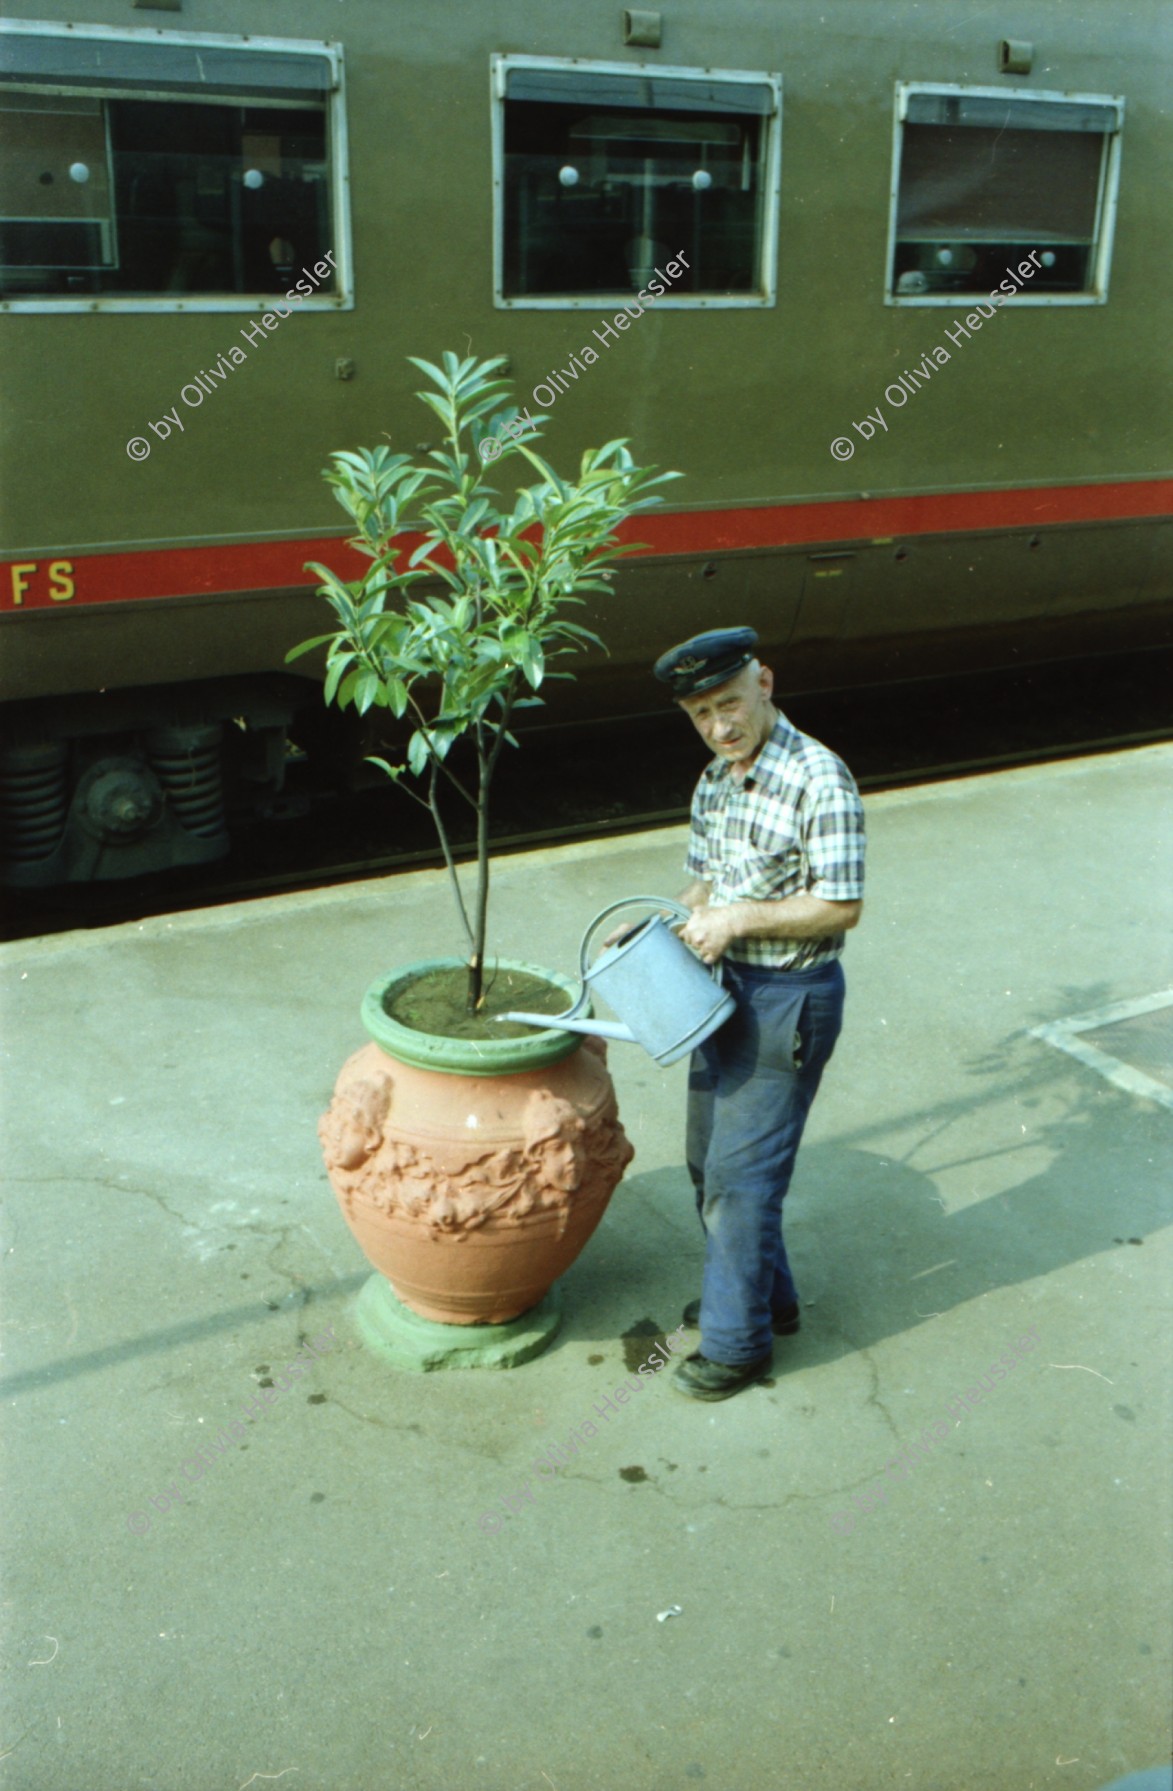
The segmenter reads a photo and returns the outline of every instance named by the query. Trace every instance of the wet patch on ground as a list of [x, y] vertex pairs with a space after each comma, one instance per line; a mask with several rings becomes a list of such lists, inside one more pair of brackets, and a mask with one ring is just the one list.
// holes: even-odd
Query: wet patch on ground
[[625, 1365], [629, 1373], [635, 1373], [641, 1365], [647, 1362], [650, 1351], [656, 1345], [660, 1345], [664, 1356], [671, 1357], [672, 1353], [667, 1347], [666, 1341], [667, 1335], [652, 1319], [645, 1317], [634, 1322], [622, 1335], [620, 1340], [623, 1351]]

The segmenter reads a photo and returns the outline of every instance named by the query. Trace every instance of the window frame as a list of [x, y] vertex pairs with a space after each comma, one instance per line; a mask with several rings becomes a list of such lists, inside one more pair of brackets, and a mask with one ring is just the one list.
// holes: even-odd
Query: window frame
[[495, 54], [490, 57], [492, 202], [493, 208], [493, 305], [500, 310], [548, 310], [611, 313], [632, 299], [630, 288], [608, 294], [506, 296], [503, 291], [505, 256], [505, 108], [507, 76], [511, 69], [525, 68], [605, 75], [745, 84], [770, 87], [774, 97], [774, 110], [762, 115], [767, 136], [761, 159], [764, 187], [760, 196], [761, 236], [759, 263], [760, 285], [751, 292], [732, 294], [666, 294], [656, 299], [656, 310], [757, 309], [776, 307], [782, 132], [782, 75], [761, 70], [736, 70], [519, 54]]
[[894, 307], [964, 307], [989, 296], [985, 291], [897, 295], [893, 289], [904, 128], [910, 96], [924, 94], [996, 99], [1012, 107], [1020, 103], [1063, 105], [1092, 105], [1113, 110], [1116, 122], [1101, 160], [1092, 243], [1092, 290], [1079, 293], [1051, 293], [1026, 287], [1014, 294], [1013, 306], [1087, 306], [1107, 303], [1117, 206], [1125, 103], [1122, 96], [918, 81], [896, 83], [893, 126], [893, 156], [889, 200], [888, 233], [884, 282], [884, 304]]
[[[85, 25], [71, 26], [22, 20], [0, 20], [0, 34], [48, 39], [228, 49], [250, 55], [304, 55], [328, 62], [331, 82], [325, 96], [325, 132], [329, 162], [329, 188], [334, 238], [332, 247], [337, 275], [336, 292], [305, 298], [301, 310], [323, 313], [354, 309], [352, 240], [349, 201], [348, 141], [343, 48], [332, 41]], [[208, 294], [131, 296], [118, 294], [0, 296], [0, 313], [264, 313], [281, 294]], [[293, 102], [252, 88], [232, 96], [175, 86], [156, 89], [119, 87], [116, 78], [107, 85], [80, 85], [64, 80], [22, 78], [0, 84], [0, 91], [168, 103], [237, 104], [254, 108], [292, 108]]]

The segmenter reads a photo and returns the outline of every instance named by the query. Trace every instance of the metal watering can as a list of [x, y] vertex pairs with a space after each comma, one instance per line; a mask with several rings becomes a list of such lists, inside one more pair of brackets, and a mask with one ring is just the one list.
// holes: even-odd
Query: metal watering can
[[[718, 1028], [734, 1012], [734, 997], [722, 987], [720, 965], [707, 969], [657, 912], [588, 966], [589, 946], [599, 924], [626, 906], [642, 906], [670, 910], [682, 921], [689, 919], [689, 909], [663, 898], [639, 896], [620, 900], [603, 909], [588, 926], [580, 950], [580, 973], [584, 990], [575, 1005], [563, 1015], [511, 1012], [498, 1017], [546, 1029], [562, 1029], [640, 1045], [664, 1068], [685, 1056]], [[627, 1024], [580, 1018], [592, 993], [600, 995]]]

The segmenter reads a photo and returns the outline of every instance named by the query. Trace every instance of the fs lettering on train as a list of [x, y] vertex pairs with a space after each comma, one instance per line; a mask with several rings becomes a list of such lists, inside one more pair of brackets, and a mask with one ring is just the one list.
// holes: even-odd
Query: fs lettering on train
[[41, 607], [47, 600], [57, 603], [67, 602], [75, 596], [74, 564], [71, 560], [58, 559], [46, 562], [38, 561], [10, 562], [0, 573], [0, 600], [3, 608], [19, 608], [26, 605]]

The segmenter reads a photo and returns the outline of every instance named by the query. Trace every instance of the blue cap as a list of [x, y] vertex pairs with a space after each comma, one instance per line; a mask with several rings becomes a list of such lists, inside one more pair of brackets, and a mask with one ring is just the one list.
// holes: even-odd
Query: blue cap
[[710, 631], [693, 637], [674, 647], [660, 657], [653, 668], [656, 678], [670, 685], [674, 698], [693, 696], [726, 682], [752, 661], [760, 639], [752, 628], [741, 627]]

